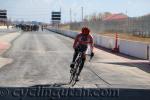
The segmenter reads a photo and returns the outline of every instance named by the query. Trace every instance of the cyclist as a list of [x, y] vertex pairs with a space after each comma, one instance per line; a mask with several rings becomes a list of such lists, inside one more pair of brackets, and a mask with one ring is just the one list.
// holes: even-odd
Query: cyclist
[[90, 31], [87, 27], [83, 27], [82, 30], [82, 32], [76, 36], [73, 46], [73, 47], [75, 51], [74, 53], [72, 62], [70, 66], [72, 70], [74, 68], [75, 60], [79, 52], [79, 51], [84, 52], [84, 54], [82, 58], [82, 63], [80, 67], [79, 65], [79, 71], [78, 76], [79, 76], [83, 68], [85, 60], [86, 60], [85, 52], [86, 52], [88, 45], [90, 46], [91, 50], [91, 56], [94, 56], [93, 49], [94, 46], [92, 34], [91, 36]]

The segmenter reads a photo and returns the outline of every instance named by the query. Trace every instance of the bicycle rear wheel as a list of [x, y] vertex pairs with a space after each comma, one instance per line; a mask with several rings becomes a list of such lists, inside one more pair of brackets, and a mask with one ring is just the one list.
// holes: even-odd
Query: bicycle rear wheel
[[81, 64], [81, 62], [77, 64], [77, 68], [73, 78], [71, 83], [72, 87], [76, 84], [79, 74], [79, 67]]
[[78, 78], [78, 77], [77, 73], [73, 78], [72, 82], [71, 83], [72, 88], [76, 83]]

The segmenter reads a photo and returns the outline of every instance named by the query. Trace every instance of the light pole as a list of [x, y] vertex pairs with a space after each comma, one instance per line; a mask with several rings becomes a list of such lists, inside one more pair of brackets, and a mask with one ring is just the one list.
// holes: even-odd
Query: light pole
[[70, 23], [72, 23], [72, 11], [70, 7]]
[[82, 15], [81, 13], [82, 17], [82, 21], [83, 23], [83, 18], [84, 14], [83, 16], [84, 12], [83, 13], [84, 8], [82, 7], [81, 6], [81, 11]]

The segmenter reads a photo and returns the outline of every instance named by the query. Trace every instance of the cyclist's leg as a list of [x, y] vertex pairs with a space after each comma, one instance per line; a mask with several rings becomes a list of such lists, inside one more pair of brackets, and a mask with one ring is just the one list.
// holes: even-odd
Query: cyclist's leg
[[78, 74], [79, 76], [83, 68], [86, 58], [85, 53], [83, 56], [81, 65], [79, 67], [79, 72]]
[[78, 74], [79, 76], [83, 68], [86, 58], [86, 57], [85, 53], [87, 49], [87, 45], [82, 45], [82, 51], [83, 53], [82, 58], [82, 62], [80, 66], [79, 67], [79, 72]]
[[79, 53], [75, 50], [73, 57], [72, 63], [73, 62], [75, 62], [75, 60], [78, 54]]
[[73, 56], [73, 58], [72, 62], [70, 66], [72, 68], [74, 68], [74, 63], [76, 58], [78, 54], [78, 51], [76, 49]]
[[86, 58], [84, 57], [86, 57], [85, 55], [82, 59], [82, 62], [80, 66], [79, 67], [79, 72], [77, 73], [78, 77], [77, 77], [76, 81], [79, 81], [81, 79], [79, 77], [82, 70], [83, 69]]

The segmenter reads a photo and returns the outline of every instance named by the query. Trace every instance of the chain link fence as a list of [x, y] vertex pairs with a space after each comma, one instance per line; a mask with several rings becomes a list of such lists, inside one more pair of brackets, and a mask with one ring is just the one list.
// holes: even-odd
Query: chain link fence
[[138, 36], [146, 37], [150, 37], [150, 15], [146, 15], [148, 16], [136, 17], [130, 17], [125, 19], [111, 20], [104, 20], [106, 21], [98, 19], [96, 20], [80, 22], [75, 22], [70, 24], [70, 29], [73, 30], [79, 30], [84, 26], [86, 26], [90, 28], [92, 32], [98, 33], [105, 32], [117, 32], [126, 33]]

